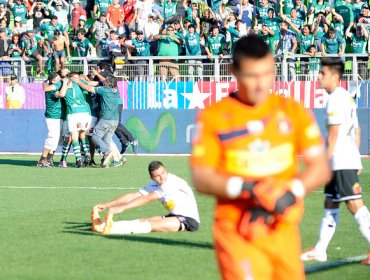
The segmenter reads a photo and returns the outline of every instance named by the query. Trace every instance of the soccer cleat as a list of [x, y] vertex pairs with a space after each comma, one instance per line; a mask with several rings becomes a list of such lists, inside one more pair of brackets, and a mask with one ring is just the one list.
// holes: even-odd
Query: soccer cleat
[[367, 260], [366, 258], [362, 263], [362, 264], [366, 265], [370, 265], [370, 252], [368, 252]]
[[67, 168], [67, 166], [68, 166], [66, 161], [60, 161], [59, 166], [59, 167], [63, 168]]
[[84, 167], [86, 167], [90, 166], [91, 158], [90, 156], [86, 156], [84, 162]]
[[105, 226], [103, 232], [104, 235], [109, 235], [111, 232], [113, 224], [113, 214], [112, 214], [109, 212], [108, 212], [105, 217]]
[[302, 254], [301, 253], [301, 257], [300, 257], [302, 261], [308, 261], [315, 260], [321, 262], [326, 262], [327, 260], [327, 256], [326, 252], [318, 252], [314, 249], [316, 248], [311, 248]]
[[47, 160], [47, 162], [49, 166], [50, 167], [54, 167], [54, 164], [53, 160]]
[[81, 160], [77, 160], [76, 163], [76, 168], [80, 168], [84, 167], [84, 166]]
[[92, 159], [89, 164], [90, 167], [96, 167], [97, 165], [93, 159]]
[[120, 161], [121, 161], [123, 165], [127, 163], [127, 159], [123, 156], [122, 155]]
[[137, 151], [138, 145], [139, 144], [137, 139], [134, 139], [134, 140], [130, 142], [130, 143], [132, 147], [133, 153], [135, 153], [136, 155]]
[[99, 215], [98, 209], [94, 207], [93, 207], [91, 215], [92, 227], [92, 231], [94, 232], [98, 232], [102, 233], [104, 229], [102, 221]]
[[49, 163], [45, 160], [39, 160], [36, 165], [38, 167], [42, 168], [46, 167], [50, 167]]
[[110, 166], [111, 167], [118, 167], [124, 164], [122, 162], [121, 160], [118, 161], [113, 161]]
[[129, 145], [122, 145], [122, 147], [120, 153], [121, 155], [125, 153], [128, 146]]

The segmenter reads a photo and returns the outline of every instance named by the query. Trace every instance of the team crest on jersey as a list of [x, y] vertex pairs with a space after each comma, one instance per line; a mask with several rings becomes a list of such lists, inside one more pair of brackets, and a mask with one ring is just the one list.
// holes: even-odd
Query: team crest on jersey
[[356, 195], [361, 194], [362, 192], [362, 191], [361, 187], [359, 183], [355, 183], [352, 188], [353, 189], [353, 193]]
[[286, 119], [283, 119], [279, 121], [278, 128], [281, 134], [287, 134], [291, 133], [292, 127], [291, 123], [290, 121]]
[[247, 124], [247, 128], [250, 133], [254, 134], [258, 134], [263, 132], [264, 130], [264, 125], [263, 121], [257, 120], [255, 121], [249, 121]]

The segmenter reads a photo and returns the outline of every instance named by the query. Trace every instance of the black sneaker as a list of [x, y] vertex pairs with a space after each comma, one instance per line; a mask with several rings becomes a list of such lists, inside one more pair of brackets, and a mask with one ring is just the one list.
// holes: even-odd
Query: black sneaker
[[97, 167], [97, 165], [93, 159], [89, 162], [89, 166], [92, 167]]
[[127, 148], [128, 148], [129, 145], [122, 145], [122, 147], [120, 153], [121, 155], [125, 153]]
[[91, 160], [90, 156], [87, 156], [86, 158], [85, 156], [84, 167], [86, 167], [90, 166]]
[[79, 168], [84, 167], [84, 166], [81, 160], [77, 160], [76, 163], [76, 168]]

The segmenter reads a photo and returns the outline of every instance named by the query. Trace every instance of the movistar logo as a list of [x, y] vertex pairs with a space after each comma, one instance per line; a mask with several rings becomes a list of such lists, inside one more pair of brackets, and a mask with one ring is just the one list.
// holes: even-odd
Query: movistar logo
[[176, 124], [175, 120], [173, 116], [170, 112], [166, 112], [161, 114], [157, 121], [156, 125], [150, 132], [143, 123], [138, 117], [134, 116], [131, 117], [127, 120], [126, 125], [127, 129], [133, 134], [135, 138], [137, 138], [139, 142], [141, 147], [147, 152], [151, 152], [155, 151], [159, 144], [161, 136], [164, 130], [168, 127], [170, 134], [169, 139], [171, 144], [175, 144], [176, 140]]

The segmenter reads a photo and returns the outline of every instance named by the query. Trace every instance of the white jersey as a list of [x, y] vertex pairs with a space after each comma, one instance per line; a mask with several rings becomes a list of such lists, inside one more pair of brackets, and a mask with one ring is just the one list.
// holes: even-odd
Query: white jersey
[[139, 190], [140, 194], [146, 195], [152, 192], [157, 192], [160, 196], [159, 200], [162, 204], [169, 212], [170, 214], [179, 215], [192, 218], [199, 222], [200, 220], [196, 201], [192, 190], [185, 180], [182, 179], [173, 174], [169, 173], [167, 179], [166, 183], [161, 186], [154, 181], [150, 182], [144, 189]]
[[360, 154], [356, 144], [356, 132], [358, 128], [358, 120], [356, 111], [357, 107], [351, 95], [344, 89], [338, 86], [329, 96], [326, 106], [327, 122], [328, 126], [333, 125], [339, 125], [338, 136], [337, 141], [334, 148], [333, 155], [331, 159], [331, 164], [332, 170], [358, 169], [362, 169], [362, 166]]

